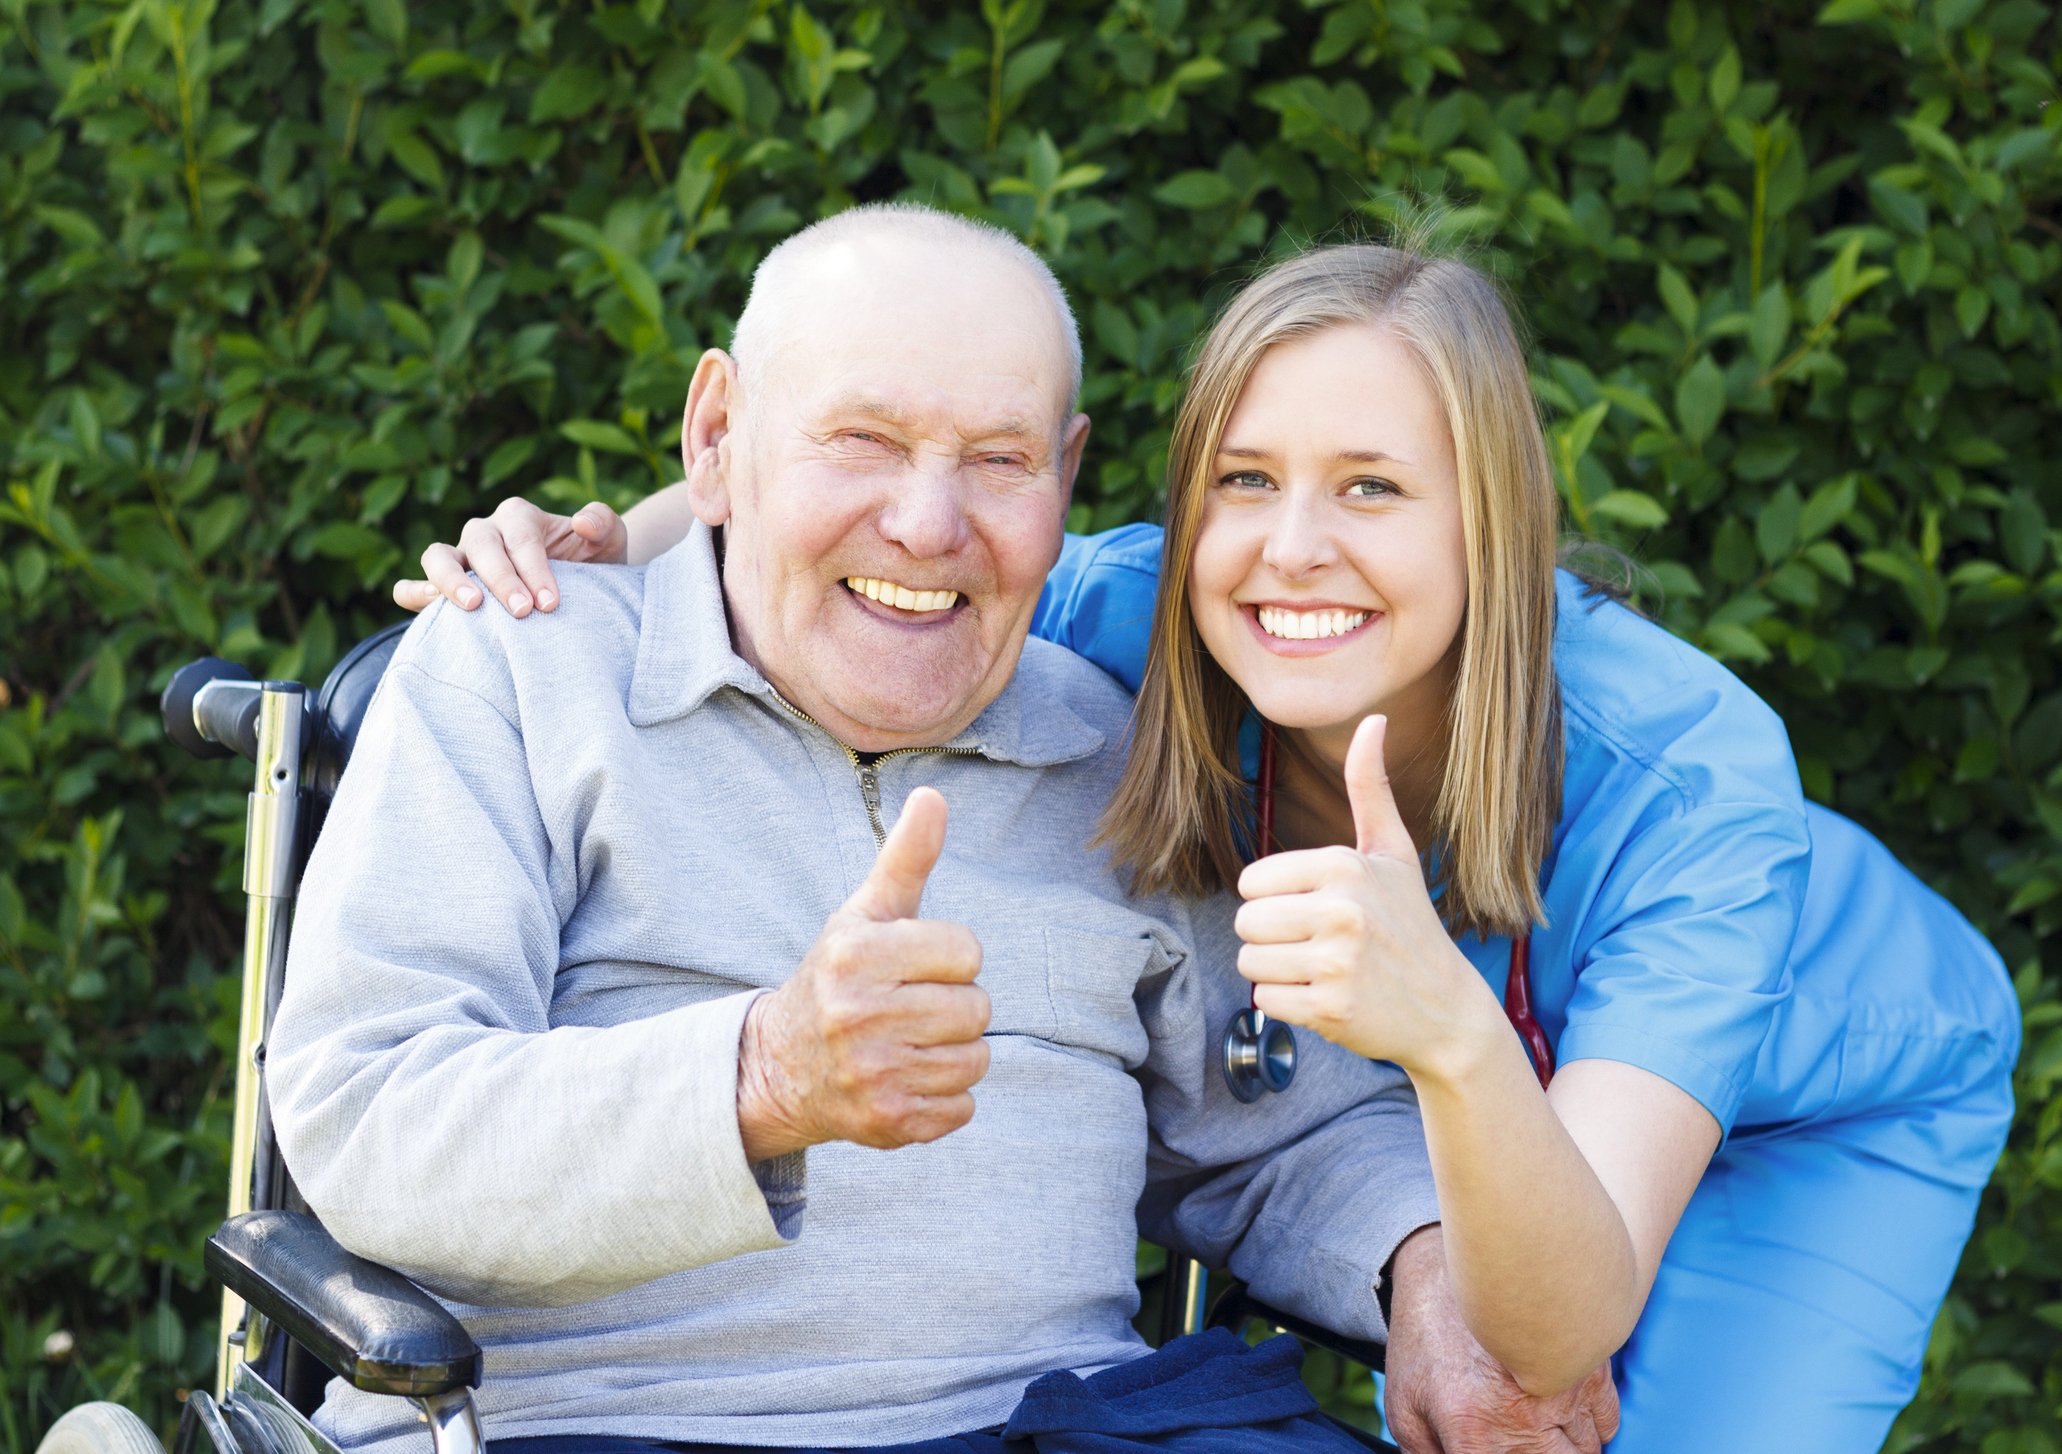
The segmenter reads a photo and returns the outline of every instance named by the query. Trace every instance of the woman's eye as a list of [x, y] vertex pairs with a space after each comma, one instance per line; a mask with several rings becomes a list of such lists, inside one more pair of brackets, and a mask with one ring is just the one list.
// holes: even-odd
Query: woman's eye
[[1401, 493], [1393, 483], [1379, 478], [1363, 478], [1352, 481], [1347, 488], [1348, 494], [1358, 498], [1377, 498], [1397, 495]]
[[1265, 489], [1270, 487], [1271, 482], [1266, 475], [1257, 471], [1237, 471], [1225, 475], [1220, 478], [1219, 484], [1236, 489]]

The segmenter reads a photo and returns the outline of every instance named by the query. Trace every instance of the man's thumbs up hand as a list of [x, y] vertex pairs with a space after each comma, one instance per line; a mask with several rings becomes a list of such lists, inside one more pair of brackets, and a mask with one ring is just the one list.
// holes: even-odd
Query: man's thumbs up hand
[[1266, 1014], [1300, 1025], [1367, 1057], [1393, 1061], [1414, 1072], [1438, 1054], [1460, 1021], [1454, 1010], [1480, 981], [1447, 934], [1427, 891], [1415, 844], [1395, 802], [1385, 761], [1387, 720], [1373, 715], [1358, 726], [1344, 765], [1344, 787], [1353, 813], [1355, 847], [1339, 846], [1278, 853], [1247, 866], [1237, 886], [1245, 902], [1235, 924], [1243, 942], [1237, 968], [1254, 986], [1254, 1004]]
[[920, 786], [911, 793], [896, 823], [884, 840], [870, 874], [844, 904], [843, 912], [875, 922], [917, 918], [922, 892], [944, 846], [948, 814], [944, 799], [935, 789]]
[[989, 998], [976, 982], [982, 946], [966, 926], [917, 918], [922, 894], [942, 852], [947, 826], [947, 805], [935, 789], [919, 788], [911, 794], [867, 877], [831, 918], [789, 982], [752, 1004], [740, 1043], [738, 1116], [747, 1156], [752, 1162], [833, 1139], [883, 1148], [936, 1139], [965, 1124], [975, 1112], [971, 1089], [988, 1067]]

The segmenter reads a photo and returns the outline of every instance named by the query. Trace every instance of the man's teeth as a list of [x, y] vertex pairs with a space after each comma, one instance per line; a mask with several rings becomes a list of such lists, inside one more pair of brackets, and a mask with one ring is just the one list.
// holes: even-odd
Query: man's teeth
[[1371, 612], [1336, 610], [1299, 612], [1277, 607], [1263, 606], [1257, 609], [1258, 622], [1268, 635], [1286, 639], [1318, 639], [1342, 635], [1356, 628], [1370, 618]]
[[956, 604], [959, 593], [955, 590], [915, 591], [888, 581], [871, 578], [849, 577], [845, 583], [849, 589], [868, 598], [906, 611], [917, 612], [942, 611]]

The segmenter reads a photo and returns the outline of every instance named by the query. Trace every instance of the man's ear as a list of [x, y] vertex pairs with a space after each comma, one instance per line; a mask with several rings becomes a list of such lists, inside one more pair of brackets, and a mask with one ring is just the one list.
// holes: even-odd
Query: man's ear
[[681, 453], [691, 507], [699, 520], [713, 528], [722, 525], [731, 513], [728, 440], [739, 398], [736, 362], [723, 350], [709, 349], [701, 356], [694, 374], [682, 416]]
[[1060, 458], [1060, 475], [1066, 497], [1069, 502], [1091, 428], [1090, 416], [1079, 412], [1066, 424], [1062, 436]]

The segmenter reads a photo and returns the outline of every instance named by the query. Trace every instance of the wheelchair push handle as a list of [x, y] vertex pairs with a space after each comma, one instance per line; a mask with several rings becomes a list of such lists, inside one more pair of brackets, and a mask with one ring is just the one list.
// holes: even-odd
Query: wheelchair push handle
[[285, 688], [292, 684], [259, 682], [243, 666], [218, 658], [206, 656], [177, 670], [161, 695], [161, 716], [168, 736], [191, 755], [204, 759], [238, 756], [254, 761], [257, 755], [263, 690]]

